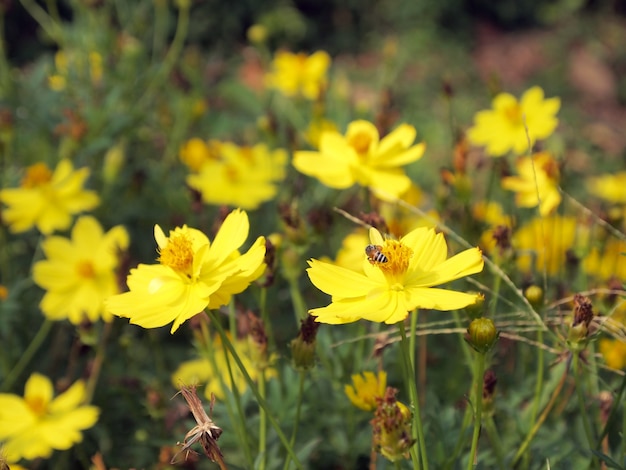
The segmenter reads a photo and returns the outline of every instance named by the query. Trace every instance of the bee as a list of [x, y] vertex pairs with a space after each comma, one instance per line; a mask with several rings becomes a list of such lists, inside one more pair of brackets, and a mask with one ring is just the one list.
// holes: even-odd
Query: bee
[[388, 262], [388, 258], [381, 252], [382, 246], [370, 244], [366, 246], [365, 251], [369, 261], [373, 264], [377, 262], [380, 263], [384, 263]]

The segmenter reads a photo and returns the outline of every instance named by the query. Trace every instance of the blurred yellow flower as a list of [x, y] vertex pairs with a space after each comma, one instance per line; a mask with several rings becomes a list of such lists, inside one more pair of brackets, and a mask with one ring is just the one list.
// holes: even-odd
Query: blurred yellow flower
[[467, 133], [469, 139], [472, 144], [486, 146], [486, 151], [490, 156], [499, 157], [511, 150], [518, 155], [529, 151], [529, 139], [531, 148], [537, 140], [545, 139], [553, 133], [559, 123], [556, 114], [560, 108], [560, 98], [544, 99], [544, 92], [540, 87], [536, 86], [526, 91], [519, 101], [509, 93], [501, 93], [496, 96], [492, 103], [493, 110], [484, 110], [477, 113], [474, 118], [474, 126], [469, 129]]
[[504, 227], [511, 229], [513, 225], [511, 217], [505, 214], [500, 204], [493, 201], [478, 201], [472, 208], [472, 215], [477, 220], [485, 223], [490, 227], [481, 234], [479, 246], [488, 253], [492, 253], [497, 246], [496, 234], [500, 229], [497, 227]]
[[[206, 384], [205, 391], [206, 398], [210, 400], [212, 392], [220, 401], [226, 398], [225, 390], [231, 390], [231, 384], [227, 359], [228, 352], [224, 347], [220, 336], [216, 334], [211, 341], [211, 350], [207, 353], [212, 355], [211, 359], [206, 357], [183, 362], [171, 376], [172, 383], [176, 389], [182, 384]], [[230, 339], [245, 368], [252, 380], [256, 381], [259, 375], [259, 371], [254, 365], [252, 357], [255, 353], [251, 349], [250, 342], [245, 339], [238, 339], [234, 341]], [[238, 367], [233, 367], [232, 359], [229, 359], [231, 363], [231, 370], [233, 374], [236, 388], [241, 392], [247, 388], [247, 383]], [[276, 369], [266, 367], [265, 372], [266, 379], [277, 376]]]
[[34, 372], [25, 384], [24, 397], [6, 393], [0, 394], [0, 441], [4, 441], [4, 452], [16, 460], [23, 459], [49, 458], [53, 450], [65, 450], [82, 441], [82, 431], [91, 427], [98, 421], [99, 410], [96, 406], [82, 405], [86, 397], [85, 383], [79, 380], [54, 399], [53, 384], [47, 377]]
[[348, 384], [344, 386], [344, 391], [352, 403], [359, 408], [366, 411], [373, 411], [378, 407], [377, 398], [383, 398], [386, 388], [387, 373], [383, 371], [379, 371], [377, 375], [372, 372], [367, 371], [360, 374], [356, 374], [352, 375], [352, 385]]
[[95, 323], [101, 316], [104, 321], [110, 321], [112, 316], [104, 307], [104, 300], [119, 292], [116, 276], [116, 270], [119, 264], [119, 253], [128, 247], [129, 239], [127, 231], [121, 226], [117, 226], [105, 233], [97, 220], [90, 216], [83, 216], [77, 220], [72, 230], [71, 239], [58, 236], [47, 237], [42, 243], [42, 249], [47, 259], [36, 262], [32, 270], [35, 283], [47, 291], [42, 300], [40, 306], [45, 316], [52, 320], [68, 319], [72, 323], [77, 325], [86, 320]]
[[219, 154], [221, 146], [221, 142], [214, 140], [205, 141], [198, 138], [192, 138], [185, 143], [180, 149], [179, 154], [181, 161], [193, 172], [198, 172], [205, 163], [219, 159]]
[[541, 152], [529, 157], [521, 157], [515, 162], [518, 175], [502, 178], [502, 188], [516, 192], [516, 206], [528, 208], [539, 206], [539, 215], [546, 216], [557, 208], [561, 201], [561, 196], [558, 188], [559, 172], [557, 163], [548, 152]]
[[232, 143], [224, 142], [219, 145], [219, 159], [205, 158], [197, 173], [189, 175], [186, 180], [190, 187], [200, 192], [203, 201], [208, 204], [237, 206], [249, 210], [256, 209], [260, 204], [273, 198], [278, 191], [277, 184], [285, 178], [285, 166], [287, 162], [287, 153], [282, 149], [270, 151], [265, 144], [258, 144], [253, 147], [240, 147]]
[[319, 148], [320, 144], [321, 138], [324, 132], [339, 132], [335, 123], [329, 120], [322, 118], [318, 118], [312, 120], [304, 134], [304, 137], [311, 146], [315, 148]]
[[317, 260], [310, 260], [307, 271], [312, 283], [320, 290], [332, 296], [331, 305], [310, 310], [310, 314], [317, 317], [316, 321], [333, 324], [351, 323], [360, 319], [391, 324], [404, 320], [409, 312], [417, 308], [426, 308], [440, 310], [452, 310], [465, 307], [476, 302], [478, 295], [440, 289], [432, 287], [482, 271], [484, 263], [479, 248], [471, 248], [446, 260], [449, 251], [442, 233], [437, 234], [434, 229], [419, 227], [398, 240], [384, 240], [379, 231], [374, 228], [370, 229], [370, 241], [385, 257], [385, 261], [369, 261], [364, 252], [363, 261], [363, 273], [357, 272]]
[[359, 229], [347, 235], [343, 240], [342, 244], [337, 253], [334, 264], [341, 267], [354, 271], [362, 271], [364, 252], [364, 248], [369, 242], [369, 237], [366, 229]]
[[228, 303], [232, 295], [242, 292], [252, 282], [264, 273], [265, 239], [260, 236], [245, 254], [241, 255], [238, 250], [247, 238], [249, 230], [248, 216], [245, 212], [238, 209], [227, 215], [212, 244], [203, 232], [186, 226], [174, 228], [167, 237], [159, 226], [155, 225], [154, 234], [158, 247], [159, 256], [157, 265], [140, 264], [137, 268], [131, 269], [127, 282], [130, 291], [110, 297], [105, 303], [110, 312], [144, 328], [157, 328], [172, 322], [171, 333], [175, 332], [183, 322], [201, 312], [207, 307], [212, 309]]
[[620, 172], [612, 174], [607, 174], [595, 177], [589, 178], [586, 183], [586, 186], [589, 192], [594, 195], [607, 201], [618, 204], [626, 204], [626, 172]]
[[613, 339], [604, 338], [599, 340], [599, 350], [605, 360], [607, 366], [613, 369], [620, 370], [626, 368], [626, 342]]
[[368, 187], [382, 200], [393, 200], [410, 188], [412, 182], [400, 167], [421, 159], [425, 150], [425, 143], [412, 145], [416, 137], [416, 128], [407, 124], [402, 124], [381, 140], [375, 125], [367, 121], [359, 120], [350, 123], [345, 136], [336, 132], [328, 131], [323, 132], [320, 139], [319, 151], [298, 151], [294, 153], [293, 166], [302, 173], [316, 178], [326, 186], [338, 189], [346, 189], [355, 184]]
[[586, 273], [603, 280], [608, 280], [616, 278], [623, 282], [626, 282], [626, 241], [611, 238], [607, 240], [601, 250], [594, 246], [583, 261], [583, 267]]
[[514, 233], [512, 242], [517, 254], [517, 265], [522, 272], [527, 273], [532, 271], [543, 272], [544, 266], [548, 275], [555, 275], [566, 270], [566, 264], [568, 250], [574, 250], [586, 233], [578, 226], [576, 218], [572, 217], [551, 216], [544, 218], [535, 218], [520, 228]]
[[309, 100], [316, 100], [327, 85], [327, 71], [331, 62], [330, 56], [325, 51], [318, 51], [309, 56], [303, 53], [296, 54], [284, 51], [279, 51], [275, 55], [272, 65], [272, 71], [265, 76], [266, 87], [278, 90], [286, 96], [291, 97], [300, 95]]
[[63, 91], [67, 86], [69, 78], [74, 75], [80, 78], [88, 71], [90, 80], [93, 85], [97, 85], [101, 82], [103, 75], [103, 59], [100, 53], [93, 51], [88, 52], [86, 56], [83, 51], [74, 51], [68, 52], [61, 50], [55, 54], [54, 60], [56, 69], [54, 73], [48, 77], [48, 83], [50, 88], [55, 91]]
[[27, 168], [26, 173], [21, 182], [21, 188], [0, 189], [0, 201], [10, 207], [3, 209], [2, 216], [3, 221], [8, 224], [12, 232], [24, 232], [35, 226], [46, 236], [56, 230], [65, 230], [71, 225], [72, 215], [95, 208], [100, 202], [98, 195], [93, 191], [83, 189], [83, 184], [91, 172], [87, 167], [75, 171], [71, 162], [64, 159], [59, 162], [53, 173], [45, 163], [37, 163]]

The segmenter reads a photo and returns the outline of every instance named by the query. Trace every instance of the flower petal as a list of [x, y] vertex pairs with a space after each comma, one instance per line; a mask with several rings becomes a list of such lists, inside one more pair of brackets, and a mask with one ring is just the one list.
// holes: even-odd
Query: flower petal
[[313, 259], [308, 261], [309, 267], [307, 270], [308, 275], [314, 285], [319, 289], [335, 298], [345, 298], [366, 296], [369, 291], [381, 285], [366, 277], [363, 273], [356, 272], [331, 264]]

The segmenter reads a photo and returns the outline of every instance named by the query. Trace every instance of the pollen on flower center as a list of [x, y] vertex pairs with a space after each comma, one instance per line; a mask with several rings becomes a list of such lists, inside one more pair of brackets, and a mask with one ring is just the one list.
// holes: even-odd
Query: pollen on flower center
[[47, 406], [45, 401], [40, 397], [32, 397], [25, 400], [28, 406], [33, 413], [37, 416], [44, 416], [47, 412]]
[[365, 132], [358, 132], [348, 138], [348, 143], [351, 147], [355, 149], [358, 154], [361, 155], [367, 153], [369, 149], [372, 140], [370, 135]]
[[394, 275], [400, 275], [405, 273], [408, 268], [409, 262], [413, 254], [413, 250], [410, 248], [395, 240], [386, 240], [381, 252], [387, 257], [388, 261], [385, 263], [377, 263], [377, 265], [385, 274]]
[[517, 125], [522, 124], [523, 120], [523, 115], [521, 106], [517, 103], [515, 103], [505, 109], [504, 112], [507, 118], [512, 124]]
[[168, 240], [167, 245], [159, 250], [160, 255], [158, 260], [161, 264], [169, 267], [176, 271], [190, 276], [192, 271], [194, 253], [191, 238], [186, 234], [181, 233], [171, 236]]
[[45, 163], [38, 163], [28, 167], [25, 175], [21, 182], [21, 188], [33, 188], [44, 185], [50, 181], [52, 177], [52, 172]]
[[76, 264], [76, 269], [80, 277], [88, 279], [95, 277], [95, 269], [92, 262], [87, 260], [82, 260]]

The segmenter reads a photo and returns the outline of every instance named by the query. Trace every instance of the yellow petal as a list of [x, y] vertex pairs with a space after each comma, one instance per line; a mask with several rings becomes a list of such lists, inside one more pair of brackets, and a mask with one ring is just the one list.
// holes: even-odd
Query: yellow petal
[[380, 285], [360, 273], [327, 263], [316, 260], [309, 260], [307, 272], [312, 283], [320, 290], [334, 297], [340, 298], [344, 298], [365, 296], [371, 290]]

